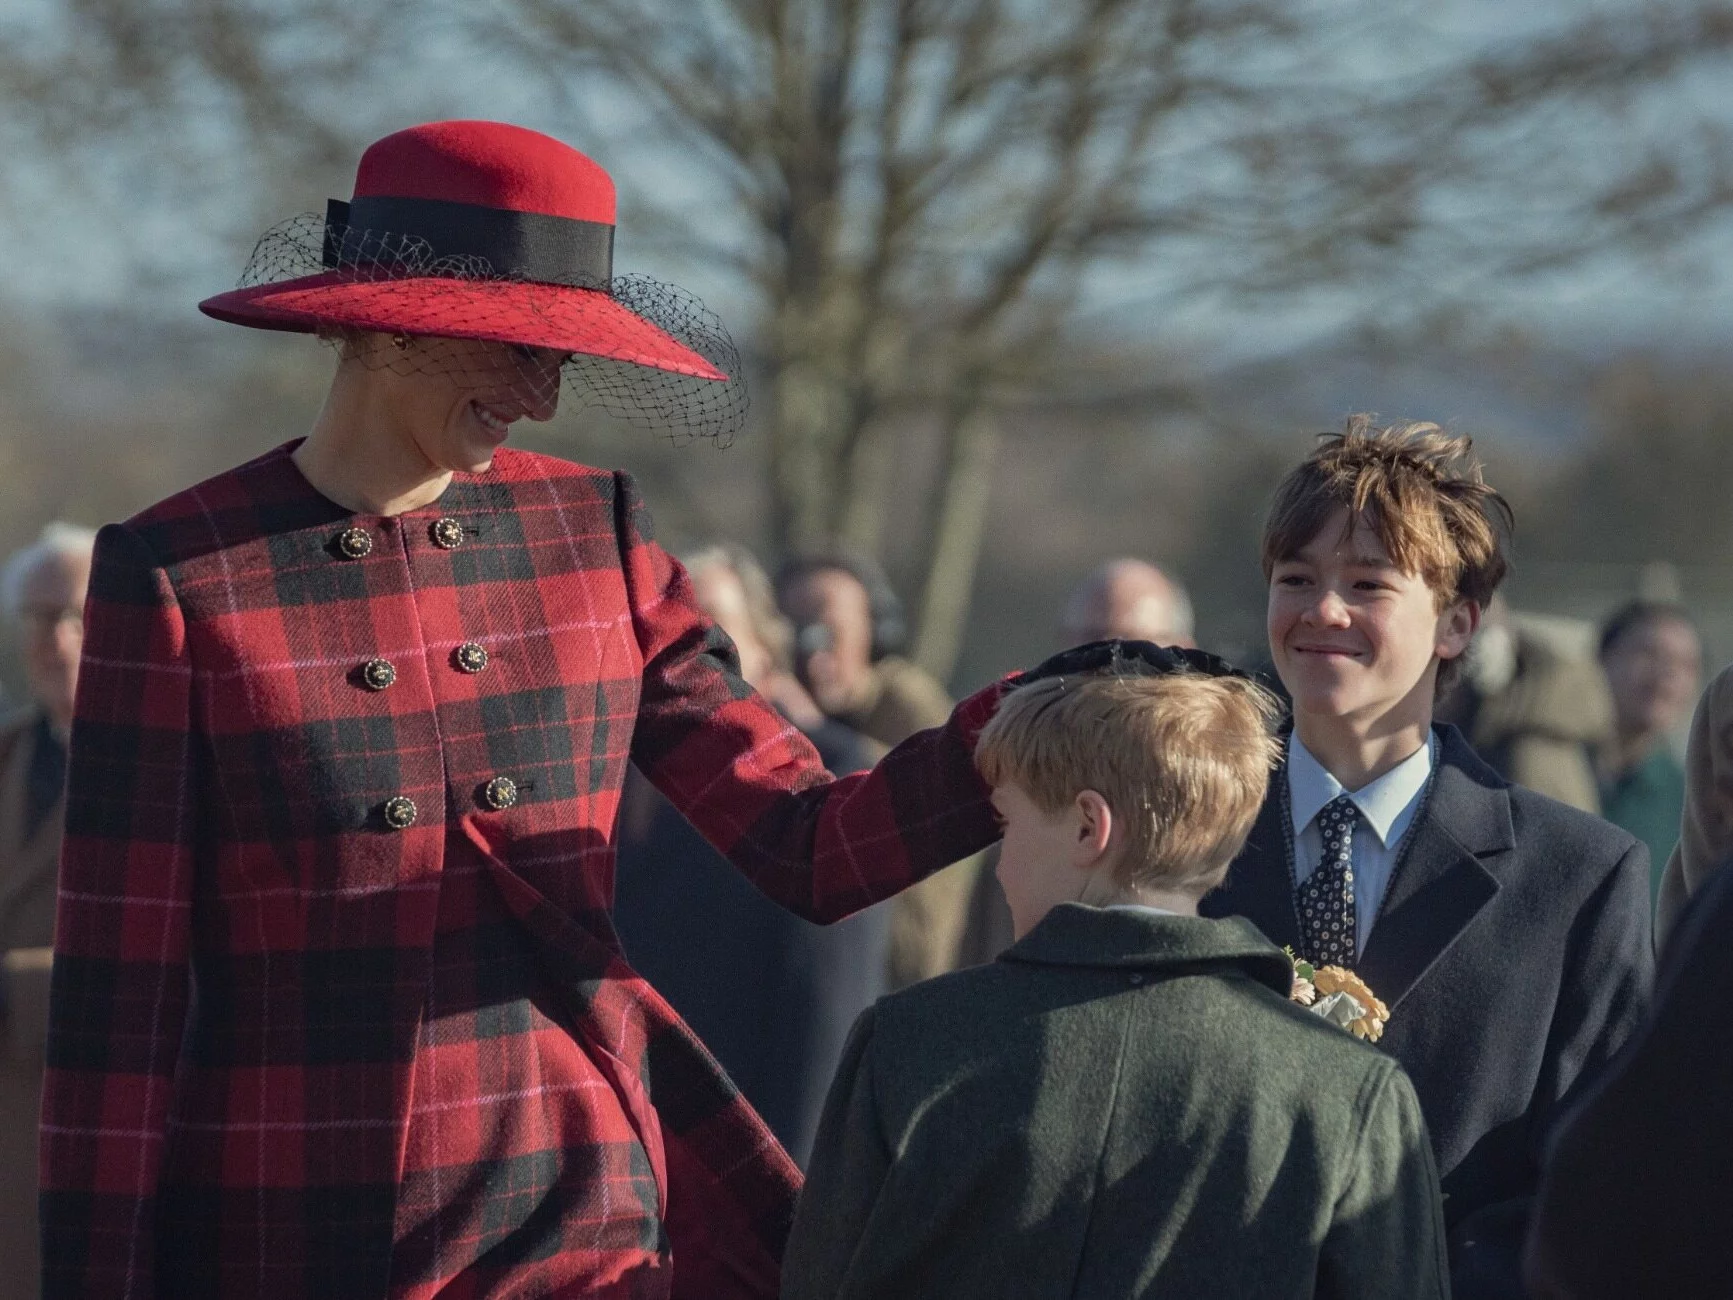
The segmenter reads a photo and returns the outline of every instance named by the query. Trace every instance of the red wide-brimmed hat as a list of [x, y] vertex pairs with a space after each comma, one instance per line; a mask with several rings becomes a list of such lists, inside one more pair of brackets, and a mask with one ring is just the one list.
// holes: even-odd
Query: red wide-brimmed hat
[[604, 168], [563, 142], [519, 126], [483, 121], [446, 121], [421, 125], [384, 137], [364, 151], [350, 201], [329, 200], [324, 218], [309, 214], [278, 225], [260, 240], [237, 289], [200, 302], [200, 310], [217, 319], [257, 328], [338, 335], [360, 331], [421, 338], [489, 340], [567, 354], [574, 387], [641, 422], [730, 434], [745, 412], [736, 351], [719, 322], [689, 295], [656, 280], [614, 274], [615, 188]]

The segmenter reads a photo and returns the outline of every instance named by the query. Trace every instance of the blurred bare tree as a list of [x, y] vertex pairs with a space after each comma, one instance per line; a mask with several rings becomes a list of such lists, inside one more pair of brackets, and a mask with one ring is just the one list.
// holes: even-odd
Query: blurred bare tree
[[[58, 0], [50, 26], [5, 42], [0, 90], [42, 105], [51, 133], [171, 131], [190, 115], [265, 159], [328, 167], [352, 155], [380, 103], [440, 105], [403, 33], [423, 33], [497, 61], [590, 148], [618, 121], [622, 135], [604, 157], [678, 176], [658, 217], [688, 247], [733, 270], [759, 310], [750, 338], [767, 382], [759, 417], [770, 447], [771, 543], [780, 550], [834, 540], [880, 550], [892, 506], [916, 492], [897, 456], [909, 427], [929, 429], [941, 447], [921, 526], [917, 658], [941, 675], [954, 663], [980, 552], [998, 432], [1009, 411], [1075, 384], [1079, 309], [1134, 298], [1145, 323], [1204, 302], [1268, 305], [1323, 291], [1350, 323], [1438, 309], [1516, 276], [1541, 277], [1617, 250], [1667, 253], [1723, 211], [1733, 195], [1733, 133], [1707, 109], [1654, 113], [1644, 96], [1725, 58], [1733, 42], [1733, 5], [1684, 0], [1569, 12], [1482, 48], [1428, 28], [1429, 9], [1363, 0], [499, 0], [489, 5], [360, 0]], [[1136, 356], [1098, 383], [1150, 384]]]
[[[1053, 357], [1091, 271], [1147, 277], [1157, 311], [1223, 291], [1251, 297], [1382, 279], [1383, 293], [1440, 305], [1436, 279], [1543, 269], [1699, 219], [1728, 197], [1718, 168], [1705, 177], [1700, 153], [1630, 136], [1615, 103], [1733, 40], [1728, 11], [1698, 7], [1573, 23], [1491, 56], [1450, 62], [1411, 79], [1326, 84], [1307, 72], [1343, 66], [1343, 45], [1373, 55], [1369, 6], [1263, 0], [644, 0], [504, 0], [515, 21], [495, 38], [577, 109], [597, 82], [649, 99], [668, 133], [691, 140], [711, 165], [704, 191], [744, 218], [750, 234], [736, 256], [763, 304], [778, 542], [795, 547], [829, 537], [876, 548], [890, 492], [905, 490], [886, 462], [899, 423], [935, 418], [945, 454], [930, 513], [916, 657], [941, 674], [952, 665], [977, 564], [997, 422], [1006, 404], [1054, 385]], [[1542, 116], [1563, 126], [1620, 128], [1579, 148], [1511, 137]], [[1488, 188], [1506, 193], [1494, 223], [1440, 217], [1440, 209], [1490, 210], [1463, 200]], [[697, 240], [715, 220], [706, 203], [669, 218]], [[1571, 188], [1535, 187], [1574, 170]]]
[[[144, 281], [185, 273], [192, 250], [214, 241], [232, 258], [235, 244], [257, 236], [261, 220], [281, 218], [285, 201], [351, 169], [358, 151], [386, 123], [438, 107], [445, 86], [415, 75], [426, 30], [410, 0], [285, 0], [36, 0], [0, 15], [0, 138], [14, 179], [22, 169], [52, 168], [70, 202], [104, 212], [104, 238], [129, 250]], [[34, 211], [16, 219], [42, 220]]]

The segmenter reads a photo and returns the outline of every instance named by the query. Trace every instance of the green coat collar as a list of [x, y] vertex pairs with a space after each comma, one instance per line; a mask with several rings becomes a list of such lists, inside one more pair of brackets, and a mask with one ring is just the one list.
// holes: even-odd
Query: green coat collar
[[1125, 969], [1137, 968], [1177, 975], [1235, 968], [1286, 996], [1292, 987], [1292, 966], [1287, 956], [1241, 916], [1216, 920], [1125, 909], [1103, 909], [1067, 902], [1056, 907], [1026, 935], [1003, 954], [999, 960], [1033, 964]]

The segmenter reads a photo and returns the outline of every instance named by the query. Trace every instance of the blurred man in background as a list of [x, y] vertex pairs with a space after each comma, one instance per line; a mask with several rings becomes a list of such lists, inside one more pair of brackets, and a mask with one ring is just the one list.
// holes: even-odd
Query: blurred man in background
[[1160, 645], [1196, 647], [1193, 608], [1185, 588], [1154, 565], [1133, 557], [1110, 560], [1091, 572], [1072, 592], [1064, 607], [1061, 623], [1062, 641], [1067, 646], [1114, 638], [1147, 640]]
[[[924, 728], [945, 724], [953, 704], [945, 689], [927, 672], [898, 654], [907, 635], [900, 603], [882, 572], [866, 557], [832, 552], [795, 558], [779, 572], [776, 584], [777, 603], [795, 628], [794, 665], [800, 681], [826, 715], [889, 749]], [[964, 960], [971, 901], [984, 868], [979, 855], [931, 876], [891, 900], [892, 918], [887, 970], [891, 990], [955, 969]]]
[[[1185, 587], [1156, 566], [1132, 557], [1107, 560], [1084, 577], [1068, 594], [1059, 617], [1060, 648], [1109, 639], [1147, 640], [1157, 644], [1196, 648], [1193, 607]], [[960, 965], [984, 964], [995, 959], [1014, 939], [1011, 913], [996, 878], [997, 846], [986, 851], [986, 867], [971, 898]]]
[[1649, 847], [1654, 892], [1658, 894], [1662, 873], [1678, 840], [1685, 793], [1685, 772], [1670, 743], [1670, 735], [1685, 719], [1700, 686], [1703, 647], [1695, 626], [1681, 606], [1637, 599], [1616, 610], [1604, 623], [1599, 642], [1599, 660], [1610, 687], [1614, 709], [1614, 732], [1596, 754], [1602, 815], [1642, 840]]
[[44, 1056], [49, 965], [54, 926], [56, 875], [63, 826], [66, 753], [82, 642], [82, 614], [90, 573], [95, 533], [69, 524], [52, 523], [34, 544], [12, 555], [0, 571], [0, 610], [19, 633], [30, 702], [0, 723], [0, 1261], [0, 1299], [11, 1300], [38, 1295], [37, 1194], [37, 1123]]
[[1435, 717], [1458, 727], [1480, 757], [1506, 779], [1587, 812], [1601, 812], [1593, 755], [1613, 736], [1613, 706], [1604, 675], [1585, 649], [1580, 656], [1513, 612], [1500, 594], [1486, 608], [1459, 684], [1439, 699]]
[[[757, 892], [635, 769], [622, 797], [614, 917], [628, 960], [694, 1029], [796, 1160], [804, 1166], [830, 1080], [854, 1018], [884, 992], [891, 903], [884, 903], [827, 928], [803, 921]], [[876, 748], [856, 733], [826, 718], [791, 675], [789, 626], [777, 613], [770, 581], [745, 548], [718, 544], [686, 557], [698, 604], [735, 641], [744, 678], [808, 736], [830, 770], [841, 775], [870, 767]]]
[[946, 722], [953, 704], [943, 686], [918, 666], [899, 656], [907, 633], [900, 603], [882, 572], [862, 557], [837, 553], [802, 557], [787, 564], [777, 576], [777, 602], [796, 630], [795, 667], [802, 683], [825, 714], [890, 748], [917, 731]]

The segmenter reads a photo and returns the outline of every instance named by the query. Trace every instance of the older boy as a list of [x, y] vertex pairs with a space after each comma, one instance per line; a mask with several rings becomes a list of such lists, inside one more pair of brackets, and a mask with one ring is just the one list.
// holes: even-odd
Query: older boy
[[1417, 1100], [1396, 1064], [1289, 1002], [1290, 961], [1245, 922], [1202, 921], [1195, 908], [1240, 846], [1262, 799], [1274, 750], [1271, 697], [1246, 679], [1186, 669], [1169, 676], [1051, 676], [1010, 692], [976, 749], [1005, 830], [999, 869], [1019, 939], [997, 962], [924, 983], [880, 1001], [858, 1021], [830, 1096], [784, 1263], [783, 1296], [794, 1298], [1188, 1297], [1258, 1300], [1310, 1297], [1444, 1297], [1443, 1220]]
[[1509, 508], [1485, 482], [1467, 443], [1425, 423], [1381, 429], [1357, 416], [1295, 469], [1280, 486], [1263, 537], [1271, 657], [1293, 700], [1293, 731], [1259, 819], [1223, 887], [1203, 902], [1205, 915], [1248, 917], [1272, 939], [1315, 961], [1352, 965], [1392, 1012], [1382, 1044], [1414, 1079], [1443, 1177], [1454, 1292], [1460, 1298], [1522, 1296], [1519, 1250], [1548, 1127], [1637, 1025], [1651, 980], [1646, 852], [1627, 832], [1498, 778], [1452, 727], [1432, 727], [1433, 699], [1448, 683], [1505, 571]]

